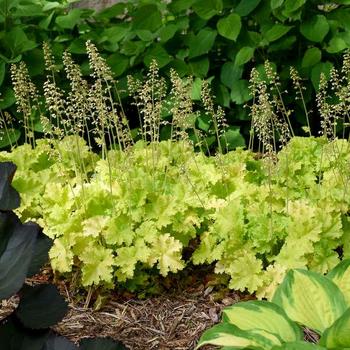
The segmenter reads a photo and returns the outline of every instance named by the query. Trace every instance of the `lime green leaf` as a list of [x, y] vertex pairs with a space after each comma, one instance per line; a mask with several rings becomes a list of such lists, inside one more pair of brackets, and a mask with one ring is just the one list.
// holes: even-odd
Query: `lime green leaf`
[[68, 15], [58, 16], [55, 21], [58, 26], [64, 29], [72, 29], [79, 23], [81, 19], [81, 15], [83, 11], [80, 9], [72, 9], [66, 14]]
[[140, 7], [139, 7], [135, 14], [134, 13], [132, 24], [134, 30], [148, 30], [152, 32], [156, 31], [161, 25], [162, 23], [162, 16], [156, 5], [145, 5]]
[[325, 16], [323, 15], [315, 15], [309, 20], [301, 23], [300, 30], [300, 31], [304, 37], [305, 36], [308, 40], [316, 42], [321, 42], [327, 34], [329, 30], [329, 25], [327, 20]]
[[209, 52], [213, 45], [214, 44], [217, 33], [216, 31], [209, 28], [204, 28], [194, 37], [190, 40], [189, 47], [189, 58], [193, 58]]
[[250, 93], [248, 80], [241, 80], [235, 81], [232, 87], [231, 96], [232, 101], [236, 103], [237, 104], [242, 104], [250, 100], [252, 97]]
[[350, 348], [350, 308], [327, 329], [325, 331], [320, 340], [320, 344], [328, 348], [329, 349], [333, 349]]
[[255, 329], [261, 329], [279, 336], [283, 342], [291, 342], [303, 339], [303, 334], [299, 326], [295, 322], [291, 321], [283, 310], [278, 306], [273, 303], [265, 301], [249, 301], [245, 302], [240, 302], [228, 307], [223, 310], [223, 321], [234, 325], [243, 330], [249, 331]]
[[280, 38], [293, 28], [293, 26], [288, 26], [280, 24], [274, 24], [264, 35], [264, 37], [270, 42], [272, 42]]
[[313, 66], [318, 63], [320, 62], [322, 55], [321, 50], [315, 47], [314, 47], [307, 49], [303, 57], [302, 62], [302, 67], [304, 68]]
[[333, 324], [335, 320], [339, 318], [347, 308], [344, 297], [338, 287], [328, 278], [314, 272], [300, 269], [295, 269], [288, 272], [282, 284], [278, 287], [272, 300], [276, 304], [283, 308], [287, 315], [293, 320], [320, 333]]
[[255, 49], [251, 47], [245, 46], [246, 47], [242, 47], [237, 54], [235, 60], [235, 65], [238, 66], [243, 65], [249, 61], [253, 58]]
[[333, 269], [328, 273], [327, 277], [331, 279], [340, 289], [342, 292], [344, 296], [348, 306], [350, 307], [350, 259], [346, 259], [341, 262]]
[[241, 20], [240, 16], [234, 13], [233, 13], [224, 18], [221, 18], [217, 23], [217, 27], [219, 34], [226, 38], [231, 40], [236, 41], [241, 29]]
[[336, 53], [348, 48], [348, 46], [346, 42], [340, 37], [336, 37], [335, 35], [329, 42], [329, 44], [327, 48], [326, 47], [327, 52], [332, 53]]
[[228, 349], [233, 349], [256, 348], [261, 349], [259, 348], [267, 349], [271, 348], [275, 345], [281, 345], [281, 343], [277, 336], [271, 333], [267, 332], [263, 330], [256, 329], [249, 331], [244, 331], [233, 325], [228, 323], [223, 323], [214, 326], [205, 332], [201, 337], [196, 348], [197, 349], [204, 345], [208, 344], [220, 346], [223, 346]]
[[193, 5], [193, 9], [198, 16], [206, 20], [218, 14], [222, 11], [223, 7], [223, 5], [222, 0], [197, 0]]
[[235, 9], [234, 9], [236, 13], [243, 17], [243, 16], [247, 16], [249, 14], [258, 6], [261, 1], [262, 0], [251, 0], [249, 1], [245, 0], [241, 0], [240, 2]]

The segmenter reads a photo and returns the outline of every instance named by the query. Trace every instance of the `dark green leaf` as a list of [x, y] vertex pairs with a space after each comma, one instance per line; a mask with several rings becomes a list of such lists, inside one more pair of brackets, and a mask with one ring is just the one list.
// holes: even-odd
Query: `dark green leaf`
[[180, 12], [190, 9], [190, 7], [197, 1], [195, 0], [172, 0], [169, 5], [169, 9], [173, 12], [177, 13]]
[[9, 146], [14, 146], [20, 137], [21, 134], [19, 130], [15, 129], [0, 129], [0, 149]]
[[18, 307], [15, 313], [25, 327], [33, 329], [42, 329], [51, 327], [60, 321], [68, 311], [68, 307], [66, 302], [60, 294], [55, 286], [48, 284], [43, 285], [38, 285], [33, 287], [27, 286], [22, 290], [22, 296]]
[[121, 49], [121, 53], [122, 53], [128, 56], [136, 56], [143, 52], [145, 48], [145, 43], [141, 41], [128, 41], [124, 43]]
[[174, 24], [168, 24], [160, 29], [159, 36], [162, 43], [164, 43], [171, 39], [175, 34], [178, 29], [178, 26]]
[[27, 52], [23, 55], [25, 61], [27, 65], [30, 76], [32, 77], [40, 75], [43, 75], [45, 66], [43, 53], [41, 48], [36, 48]]
[[198, 16], [202, 18], [207, 20], [221, 12], [223, 8], [223, 5], [222, 0], [197, 0], [193, 5], [193, 9]]
[[119, 25], [115, 25], [112, 27], [106, 29], [101, 33], [102, 39], [102, 40], [106, 40], [110, 42], [111, 43], [117, 43], [121, 40], [127, 35], [130, 30], [130, 26], [121, 24]]
[[235, 60], [235, 65], [239, 66], [244, 64], [251, 60], [253, 58], [255, 49], [251, 47], [245, 46], [246, 47], [242, 47], [237, 54]]
[[73, 29], [81, 20], [82, 10], [80, 9], [71, 9], [66, 15], [58, 16], [55, 21], [58, 26], [64, 29]]
[[118, 53], [114, 53], [107, 58], [107, 63], [111, 68], [113, 72], [117, 77], [123, 74], [128, 67], [129, 63], [129, 61], [128, 57]]
[[156, 5], [146, 5], [138, 8], [133, 17], [132, 26], [134, 30], [148, 30], [152, 32], [156, 31], [161, 25], [162, 21], [162, 16]]
[[138, 37], [140, 39], [143, 41], [152, 41], [155, 37], [155, 36], [151, 31], [147, 30], [136, 30], [135, 33]]
[[240, 16], [234, 13], [233, 13], [224, 18], [221, 18], [217, 23], [217, 27], [219, 34], [228, 39], [236, 41], [241, 29], [241, 20]]
[[12, 49], [15, 54], [16, 55], [30, 50], [38, 46], [39, 45], [35, 42], [29, 39], [23, 30], [23, 29], [18, 26], [16, 26], [8, 32], [5, 37], [5, 38], [11, 46]]
[[120, 342], [114, 340], [110, 338], [92, 338], [88, 339], [84, 338], [80, 343], [80, 345], [79, 349], [84, 350], [127, 350], [125, 346]]
[[237, 104], [242, 104], [250, 100], [252, 97], [250, 94], [249, 85], [248, 81], [243, 79], [241, 80], [236, 81], [232, 88], [231, 95], [231, 100]]
[[164, 48], [161, 44], [156, 44], [148, 50], [146, 54], [144, 60], [144, 62], [148, 67], [153, 59], [154, 60], [157, 61], [159, 68], [161, 68], [168, 64], [171, 60], [171, 57]]
[[313, 68], [311, 72], [311, 80], [315, 90], [318, 91], [319, 89], [320, 75], [321, 73], [325, 74], [326, 78], [329, 79], [330, 77], [330, 72], [333, 66], [333, 64], [329, 62], [321, 62], [316, 65]]
[[337, 53], [344, 50], [344, 49], [348, 48], [348, 46], [346, 42], [340, 37], [334, 36], [329, 42], [329, 44], [327, 48], [326, 47], [327, 52], [332, 53]]
[[271, 0], [270, 5], [271, 3], [271, 9], [273, 9], [273, 10], [281, 6], [282, 6], [282, 5], [284, 1], [285, 0]]
[[231, 89], [233, 88], [236, 82], [240, 79], [241, 79], [243, 71], [243, 67], [237, 66], [232, 62], [227, 62], [222, 66], [221, 70], [220, 79], [222, 83]]
[[303, 57], [302, 62], [302, 66], [303, 68], [313, 66], [319, 62], [320, 62], [322, 55], [321, 50], [315, 47], [314, 47], [307, 49]]
[[3, 254], [8, 244], [8, 241], [16, 227], [16, 226], [20, 225], [20, 221], [16, 214], [11, 211], [4, 211], [0, 212], [0, 256]]
[[248, 0], [250, 1], [245, 0], [241, 0], [237, 7], [235, 8], [235, 12], [241, 16], [246, 16], [250, 14], [259, 4], [262, 1], [260, 0]]
[[12, 89], [8, 87], [5, 87], [5, 91], [1, 92], [0, 93], [0, 109], [6, 109], [14, 104], [16, 100], [15, 97], [14, 93]]
[[240, 132], [240, 128], [238, 127], [234, 127], [234, 126], [228, 128], [221, 137], [220, 141], [222, 145], [222, 148], [225, 149], [232, 150], [238, 147], [244, 147], [246, 146], [244, 138], [241, 134]]
[[198, 77], [205, 78], [207, 75], [209, 68], [209, 61], [208, 57], [199, 57], [201, 58], [194, 59], [188, 62], [190, 63], [188, 63], [190, 70], [192, 76]]
[[70, 44], [68, 48], [68, 51], [75, 54], [86, 54], [86, 42], [84, 39], [80, 38], [75, 38]]
[[110, 19], [118, 16], [124, 14], [124, 13], [126, 9], [126, 4], [124, 3], [118, 3], [116, 4], [106, 8], [95, 15], [96, 18], [101, 19]]
[[283, 36], [293, 28], [293, 26], [288, 26], [280, 24], [274, 24], [264, 35], [264, 37], [270, 42], [277, 40]]
[[285, 0], [284, 5], [283, 11], [282, 12], [285, 17], [289, 18], [298, 19], [300, 15], [300, 11], [302, 7], [306, 2], [308, 0]]
[[0, 60], [0, 86], [1, 86], [4, 80], [6, 69], [5, 70], [6, 65], [4, 61]]
[[329, 25], [327, 20], [325, 16], [323, 15], [315, 15], [309, 20], [301, 23], [300, 30], [300, 31], [304, 37], [305, 36], [308, 40], [316, 42], [321, 42], [327, 34], [329, 30]]
[[208, 53], [214, 44], [217, 33], [216, 31], [209, 28], [204, 28], [194, 37], [190, 40], [189, 47], [189, 58], [192, 58]]

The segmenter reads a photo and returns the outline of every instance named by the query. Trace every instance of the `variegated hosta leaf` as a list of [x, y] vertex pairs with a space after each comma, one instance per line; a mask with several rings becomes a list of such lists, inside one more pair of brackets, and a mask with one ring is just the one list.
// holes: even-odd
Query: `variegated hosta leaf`
[[299, 342], [286, 343], [281, 346], [277, 346], [272, 349], [273, 350], [327, 350], [327, 349], [323, 347], [316, 344], [304, 342], [302, 341], [297, 341]]
[[333, 269], [328, 273], [327, 277], [328, 277], [339, 287], [343, 294], [347, 303], [348, 307], [350, 307], [350, 259], [346, 259], [341, 262]]
[[350, 307], [337, 321], [327, 329], [325, 331], [322, 337], [321, 336], [320, 344], [328, 348], [326, 349], [350, 348]]
[[262, 349], [266, 350], [271, 349], [276, 345], [281, 345], [282, 343], [278, 336], [272, 333], [260, 329], [256, 329], [248, 331], [242, 330], [231, 324], [224, 322], [213, 327], [205, 332], [200, 339], [196, 348], [197, 349], [204, 345], [208, 344], [222, 346], [226, 349], [243, 349], [247, 348], [252, 349]]
[[291, 342], [304, 339], [301, 329], [296, 323], [289, 319], [285, 312], [278, 305], [265, 301], [248, 301], [238, 303], [224, 309], [223, 314], [223, 321], [229, 323], [233, 324], [243, 330], [261, 329], [278, 335], [284, 342]]
[[282, 283], [277, 289], [272, 301], [284, 309], [289, 318], [322, 334], [324, 330], [330, 326], [344, 313], [347, 308], [344, 297], [339, 288], [328, 278], [311, 271], [296, 269], [288, 272]]

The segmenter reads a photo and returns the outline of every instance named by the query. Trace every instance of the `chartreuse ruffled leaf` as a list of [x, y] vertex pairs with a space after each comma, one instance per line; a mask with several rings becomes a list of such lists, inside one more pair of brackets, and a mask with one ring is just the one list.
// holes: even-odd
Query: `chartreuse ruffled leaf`
[[320, 344], [324, 346], [329, 349], [350, 348], [350, 307], [342, 316], [335, 321], [335, 323], [325, 330], [320, 340]]
[[196, 348], [197, 349], [204, 345], [208, 344], [222, 346], [226, 349], [247, 349], [245, 348], [254, 349], [272, 349], [273, 346], [282, 344], [277, 335], [260, 329], [255, 329], [248, 331], [242, 330], [236, 326], [228, 323], [221, 323], [206, 331], [201, 337]]
[[316, 331], [322, 333], [336, 321], [344, 312], [347, 308], [344, 297], [339, 288], [328, 278], [314, 272], [300, 269], [295, 269], [288, 272], [282, 283], [277, 289], [272, 300], [276, 304], [283, 308], [290, 319]]
[[329, 278], [339, 287], [343, 294], [347, 303], [348, 307], [350, 307], [350, 259], [346, 259], [341, 262], [333, 269], [328, 273], [327, 277]]
[[249, 301], [237, 303], [224, 309], [223, 314], [223, 321], [234, 325], [243, 330], [250, 331], [250, 330], [259, 329], [278, 335], [283, 342], [292, 342], [304, 339], [301, 329], [296, 323], [289, 319], [285, 312], [278, 305], [265, 301]]

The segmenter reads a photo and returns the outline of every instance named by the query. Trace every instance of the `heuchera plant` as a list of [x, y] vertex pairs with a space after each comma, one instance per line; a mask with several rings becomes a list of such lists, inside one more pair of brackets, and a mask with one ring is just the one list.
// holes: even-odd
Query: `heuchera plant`
[[[223, 312], [223, 322], [206, 331], [199, 341], [197, 349], [206, 344], [223, 346], [223, 349], [286, 349], [290, 350], [335, 349], [348, 349], [350, 345], [350, 295], [349, 291], [350, 277], [350, 258], [339, 263], [327, 276], [310, 271], [299, 269], [290, 270], [287, 274], [282, 283], [276, 290], [272, 302], [262, 301], [256, 301], [240, 302], [227, 308]], [[300, 325], [316, 331], [320, 336], [318, 345], [302, 341], [304, 336]]]
[[[257, 296], [271, 298], [277, 285], [281, 282], [287, 270], [293, 268], [307, 268], [324, 274], [340, 262], [336, 249], [340, 247], [345, 258], [349, 256], [349, 226], [347, 213], [350, 204], [343, 183], [350, 174], [347, 165], [349, 160], [348, 143], [343, 140], [328, 141], [324, 138], [294, 138], [278, 155], [272, 169], [266, 166], [266, 159], [255, 159], [252, 153], [241, 149], [213, 158], [196, 152], [185, 142], [164, 142], [147, 144], [141, 141], [126, 151], [111, 150], [104, 160], [89, 151], [83, 140], [74, 136], [68, 136], [59, 142], [60, 152], [56, 153], [49, 140], [40, 141], [35, 149], [23, 145], [9, 153], [1, 152], [0, 159], [13, 161], [20, 167], [13, 184], [22, 194], [23, 202], [18, 211], [23, 220], [34, 219], [42, 225], [46, 234], [55, 241], [50, 251], [51, 265], [59, 273], [67, 273], [80, 268], [82, 286], [103, 285], [109, 287], [147, 273], [154, 267], [164, 276], [183, 269], [190, 260], [196, 264], [215, 263], [215, 272], [230, 275], [229, 288], [257, 292]], [[182, 252], [198, 238], [200, 242], [189, 260], [183, 260]], [[73, 159], [77, 158], [78, 149], [84, 167], [77, 167]]]

